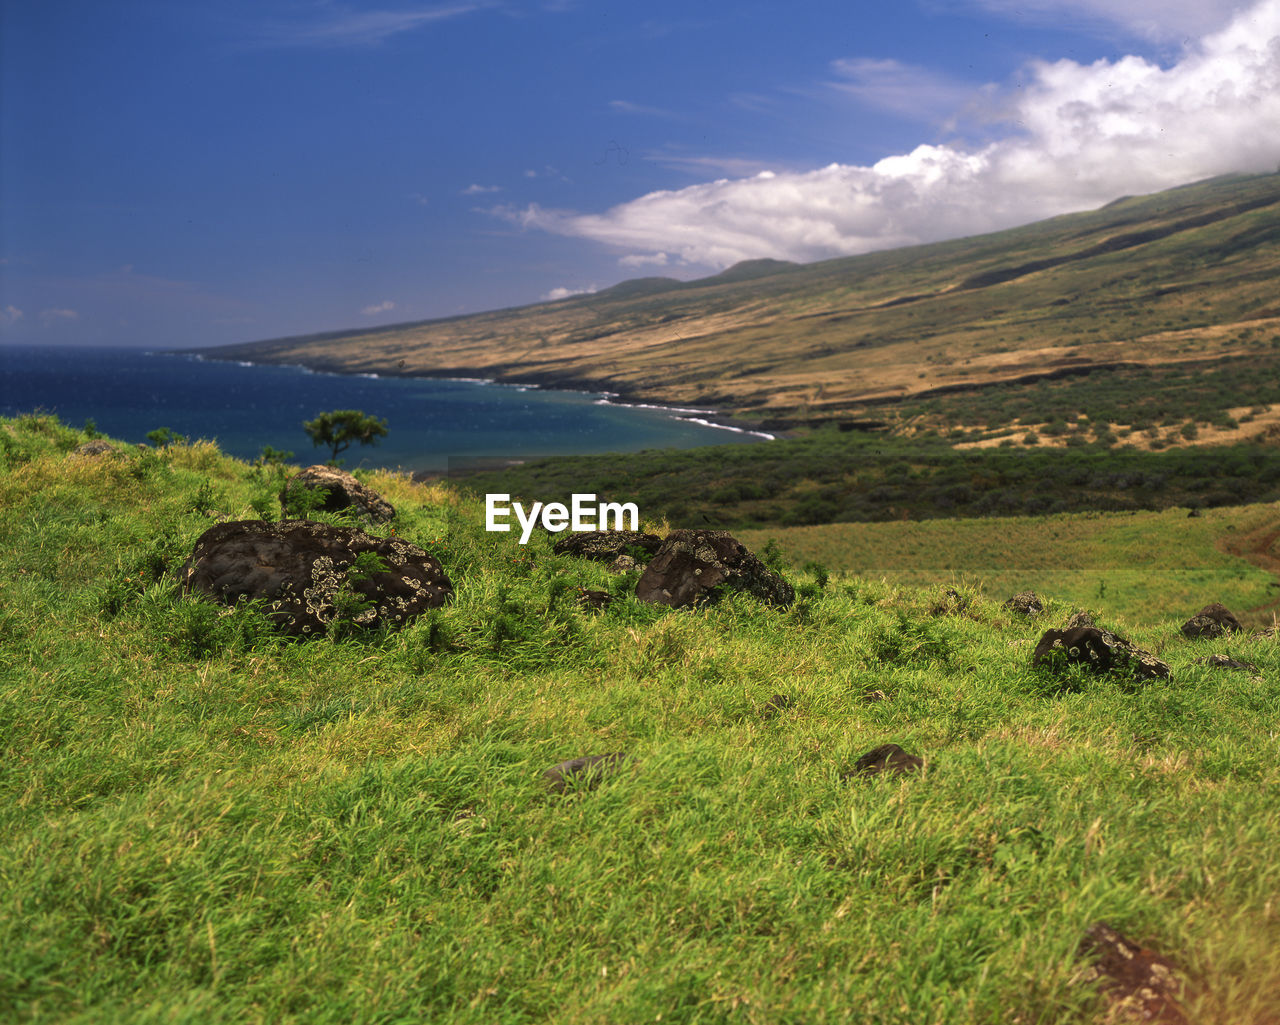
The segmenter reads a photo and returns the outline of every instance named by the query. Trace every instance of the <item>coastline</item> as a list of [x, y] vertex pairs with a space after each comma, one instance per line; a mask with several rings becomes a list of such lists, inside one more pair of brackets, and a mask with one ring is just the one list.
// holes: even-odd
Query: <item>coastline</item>
[[340, 370], [325, 366], [310, 366], [304, 363], [266, 360], [253, 361], [233, 356], [221, 357], [210, 355], [207, 350], [151, 350], [150, 354], [185, 356], [200, 361], [226, 362], [248, 367], [255, 366], [291, 367], [310, 373], [378, 379], [414, 379], [446, 381], [512, 388], [518, 391], [556, 391], [572, 394], [594, 396], [598, 405], [652, 410], [668, 414], [673, 419], [709, 428], [753, 436], [768, 441], [778, 440], [781, 435], [761, 430], [757, 425], [719, 414], [717, 410], [626, 400], [621, 393], [598, 388], [572, 387], [551, 382], [527, 381], [502, 381], [487, 377], [424, 373], [381, 374], [374, 372]]

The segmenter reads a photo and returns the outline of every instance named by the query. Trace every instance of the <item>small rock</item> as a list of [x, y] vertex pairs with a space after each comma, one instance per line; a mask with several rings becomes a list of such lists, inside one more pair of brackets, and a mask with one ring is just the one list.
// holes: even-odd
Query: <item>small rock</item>
[[865, 692], [862, 697], [862, 700], [867, 703], [873, 703], [883, 701], [888, 699], [888, 695], [882, 690], [876, 689]]
[[900, 774], [918, 770], [924, 766], [923, 759], [907, 752], [898, 745], [890, 743], [878, 747], [862, 755], [855, 764], [854, 769], [842, 776], [842, 781], [859, 776], [869, 777], [880, 774]]
[[291, 500], [300, 490], [325, 491], [324, 501], [319, 507], [319, 511], [332, 512], [351, 509], [375, 522], [388, 522], [395, 516], [394, 507], [374, 491], [361, 483], [351, 474], [335, 468], [317, 464], [304, 469], [287, 481], [279, 497], [285, 515], [289, 516]]
[[604, 590], [579, 589], [577, 602], [580, 607], [595, 611], [601, 611], [610, 605], [615, 598]]
[[95, 439], [84, 442], [71, 451], [73, 455], [88, 456], [98, 456], [117, 452], [116, 447], [104, 439]]
[[1029, 617], [1037, 615], [1043, 611], [1044, 607], [1040, 598], [1033, 591], [1022, 591], [1003, 602], [1001, 607], [1009, 609], [1014, 612]]
[[1162, 1025], [1189, 1025], [1186, 1013], [1180, 1003], [1185, 985], [1172, 961], [1128, 939], [1101, 921], [1088, 928], [1079, 950], [1079, 956], [1091, 962], [1082, 981], [1097, 982], [1111, 1005], [1113, 1014], [1121, 1020], [1155, 1023]]
[[588, 789], [594, 789], [606, 775], [610, 775], [631, 758], [624, 752], [615, 752], [610, 754], [583, 756], [563, 762], [543, 772], [543, 779], [549, 790], [555, 793], [563, 793], [572, 788], [583, 785]]
[[1180, 628], [1183, 635], [1190, 639], [1215, 638], [1231, 632], [1241, 631], [1242, 627], [1237, 618], [1220, 603], [1214, 603], [1206, 606], [1193, 616]]
[[1212, 654], [1194, 660], [1194, 663], [1219, 668], [1244, 671], [1256, 674], [1258, 671], [1256, 666], [1250, 663], [1240, 661], [1223, 654]]
[[568, 555], [600, 561], [612, 562], [624, 555], [629, 555], [628, 549], [638, 550], [650, 555], [656, 553], [662, 544], [662, 539], [655, 535], [643, 532], [626, 530], [596, 530], [571, 533], [553, 544], [552, 551], [558, 555]]
[[1078, 611], [1071, 616], [1065, 625], [1064, 630], [1068, 630], [1086, 627], [1092, 627], [1096, 625], [1095, 620], [1089, 612], [1085, 611]]
[[774, 694], [771, 698], [766, 701], [761, 708], [761, 715], [766, 718], [770, 718], [778, 712], [786, 710], [792, 707], [794, 703], [793, 699], [789, 696], [781, 694]]
[[606, 568], [609, 573], [617, 575], [621, 575], [635, 570], [639, 567], [634, 557], [627, 554], [621, 554], [616, 557]]
[[1031, 661], [1033, 666], [1039, 665], [1052, 657], [1053, 651], [1065, 651], [1067, 662], [1085, 664], [1097, 672], [1104, 673], [1112, 669], [1128, 668], [1138, 680], [1170, 676], [1168, 665], [1122, 638], [1107, 631], [1092, 626], [1045, 631], [1034, 650]]

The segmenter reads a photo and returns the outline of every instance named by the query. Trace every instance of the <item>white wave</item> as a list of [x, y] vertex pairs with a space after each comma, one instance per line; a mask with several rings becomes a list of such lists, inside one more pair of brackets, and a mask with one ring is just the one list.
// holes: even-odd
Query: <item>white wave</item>
[[751, 430], [734, 426], [716, 423], [699, 417], [678, 417], [682, 421], [699, 424], [706, 427], [755, 436], [769, 440], [776, 440], [776, 436], [767, 432]]

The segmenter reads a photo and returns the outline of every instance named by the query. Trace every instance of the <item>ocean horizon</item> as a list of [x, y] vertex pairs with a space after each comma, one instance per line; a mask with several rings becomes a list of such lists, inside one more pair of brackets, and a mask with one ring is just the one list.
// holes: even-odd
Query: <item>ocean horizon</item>
[[349, 449], [340, 455], [347, 467], [394, 468], [417, 472], [441, 472], [460, 464], [503, 460], [524, 461], [552, 455], [590, 454], [761, 442], [770, 436], [716, 423], [712, 411], [617, 403], [606, 393], [576, 392], [480, 380], [333, 373], [301, 367], [212, 359], [202, 354], [126, 347], [64, 347], [7, 345], [0, 347], [0, 416], [51, 411], [69, 426], [80, 427], [90, 419], [100, 432], [129, 443], [144, 442], [148, 432], [165, 427], [192, 440], [214, 440], [224, 452], [242, 459], [255, 459], [266, 446], [295, 453], [292, 462], [302, 465], [325, 460], [327, 449], [313, 447], [301, 424], [326, 410], [355, 408], [386, 420], [389, 434], [376, 445]]

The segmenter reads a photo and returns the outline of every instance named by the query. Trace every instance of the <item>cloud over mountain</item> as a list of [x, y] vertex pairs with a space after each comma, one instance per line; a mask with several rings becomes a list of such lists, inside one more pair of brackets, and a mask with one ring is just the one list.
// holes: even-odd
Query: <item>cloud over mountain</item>
[[[1031, 63], [1023, 89], [997, 97], [1008, 134], [983, 146], [925, 145], [865, 167], [839, 163], [806, 172], [768, 172], [648, 194], [594, 215], [529, 206], [501, 214], [526, 227], [593, 240], [621, 251], [629, 266], [662, 254], [686, 264], [722, 268], [744, 259], [771, 257], [806, 261], [990, 231], [1104, 203], [1122, 194], [1148, 192], [1223, 173], [1275, 169], [1280, 153], [1280, 0], [1263, 0], [1185, 49], [1168, 68], [1136, 55], [1084, 64], [1069, 60]], [[845, 65], [865, 83], [882, 84], [898, 68], [864, 61]]]

